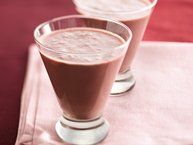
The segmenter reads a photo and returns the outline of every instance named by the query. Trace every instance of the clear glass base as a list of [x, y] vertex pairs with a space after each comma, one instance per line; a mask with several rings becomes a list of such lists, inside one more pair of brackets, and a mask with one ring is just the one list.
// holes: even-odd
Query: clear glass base
[[130, 70], [127, 71], [123, 73], [119, 74], [118, 74], [116, 79], [111, 90], [111, 95], [118, 95], [126, 92], [131, 90], [135, 85], [135, 81], [136, 82]]
[[61, 118], [56, 124], [55, 128], [58, 135], [63, 141], [70, 144], [81, 145], [88, 145], [95, 144], [102, 141], [107, 135], [109, 130], [109, 125], [107, 121], [101, 117], [95, 120], [89, 121], [73, 121], [68, 119], [64, 117], [61, 117]]

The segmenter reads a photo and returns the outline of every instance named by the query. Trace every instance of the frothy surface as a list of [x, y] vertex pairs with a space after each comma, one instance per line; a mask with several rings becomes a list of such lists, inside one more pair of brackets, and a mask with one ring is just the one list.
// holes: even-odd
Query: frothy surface
[[151, 3], [147, 0], [112, 0], [114, 1], [110, 0], [79, 0], [80, 3], [89, 8], [97, 10], [100, 10], [104, 12], [113, 12], [134, 11], [139, 10], [145, 7], [149, 4]]
[[73, 63], [73, 62], [80, 63], [96, 63], [101, 62], [112, 59], [119, 52], [119, 54], [121, 50], [116, 50], [115, 48], [123, 44], [124, 40], [119, 36], [118, 35], [111, 32], [99, 29], [91, 28], [70, 28], [68, 29], [58, 30], [51, 33], [47, 35], [43, 35], [40, 39], [40, 42], [46, 46], [47, 47], [57, 52], [62, 52], [66, 54], [58, 53], [57, 54], [53, 53], [48, 55], [47, 54], [43, 52], [44, 55], [51, 57], [58, 60], [59, 61], [67, 61]]
[[151, 8], [149, 9], [144, 9], [151, 4], [150, 0], [108, 0], [74, 0], [75, 4], [77, 5], [77, 9], [81, 14], [93, 16], [101, 16], [103, 17], [115, 19], [121, 21], [133, 20], [145, 17], [151, 14]]

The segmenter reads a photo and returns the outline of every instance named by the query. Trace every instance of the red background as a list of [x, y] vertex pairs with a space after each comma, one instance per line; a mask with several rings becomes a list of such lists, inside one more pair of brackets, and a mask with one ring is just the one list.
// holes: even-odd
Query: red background
[[[54, 17], [76, 13], [73, 5], [70, 0], [0, 0], [0, 145], [13, 145], [16, 139], [19, 116], [20, 102], [21, 93], [25, 74], [27, 59], [28, 46], [33, 42], [33, 30], [38, 24]], [[146, 40], [172, 41], [191, 42], [193, 41], [193, 0], [159, 0], [151, 19], [144, 38]]]

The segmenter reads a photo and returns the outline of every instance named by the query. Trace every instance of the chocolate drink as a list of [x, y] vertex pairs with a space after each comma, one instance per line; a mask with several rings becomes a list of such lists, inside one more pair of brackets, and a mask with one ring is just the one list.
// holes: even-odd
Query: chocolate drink
[[133, 34], [132, 40], [131, 41], [127, 52], [121, 67], [120, 72], [124, 72], [128, 70], [129, 69], [130, 69], [131, 64], [135, 56], [137, 49], [138, 48], [140, 43], [142, 39], [147, 25], [149, 20], [149, 15], [138, 19], [129, 20], [125, 21], [127, 20], [121, 21], [130, 28]]
[[47, 35], [43, 35], [40, 39], [40, 42], [48, 48], [47, 51], [40, 50], [42, 58], [48, 73], [50, 79], [57, 96], [58, 100], [63, 111], [65, 116], [70, 119], [77, 120], [88, 120], [95, 119], [100, 117], [109, 94], [113, 83], [121, 65], [124, 53], [120, 53], [120, 50], [116, 50], [115, 47], [122, 45], [125, 41], [121, 37], [114, 33], [103, 30], [92, 28], [79, 28], [77, 27], [54, 31]]
[[144, 9], [150, 4], [151, 4], [149, 0], [112, 0], [114, 1], [108, 0], [75, 0], [76, 6], [77, 4], [77, 9], [81, 14], [85, 15], [105, 17], [110, 18], [121, 21], [131, 29], [133, 36], [126, 54], [120, 70], [120, 73], [129, 70], [134, 57], [136, 53], [137, 49], [145, 31], [151, 12], [151, 10], [148, 10], [140, 12], [140, 11]]

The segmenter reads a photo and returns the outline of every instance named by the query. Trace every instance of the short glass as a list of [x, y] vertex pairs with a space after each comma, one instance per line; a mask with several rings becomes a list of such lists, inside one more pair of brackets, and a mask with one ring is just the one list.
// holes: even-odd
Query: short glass
[[[63, 112], [61, 117], [56, 124], [55, 129], [59, 137], [64, 141], [71, 144], [75, 144], [84, 145], [97, 143], [103, 140], [106, 136], [108, 134], [109, 126], [108, 122], [102, 116], [105, 105], [110, 94], [113, 83], [119, 70], [125, 55], [132, 36], [130, 29], [122, 23], [106, 19], [76, 15], [67, 16], [56, 18], [39, 25], [34, 32], [34, 37], [43, 61], [56, 94], [58, 101]], [[48, 47], [40, 41], [41, 37], [51, 33], [57, 30], [61, 30], [69, 28], [77, 28], [79, 27], [101, 29], [115, 34], [124, 40], [124, 43], [110, 50], [102, 49], [100, 53], [87, 53], [61, 52]], [[75, 58], [78, 57], [89, 59], [95, 57], [96, 55], [107, 59], [109, 54], [114, 54], [112, 59], [104, 62], [94, 62], [91, 64], [83, 64], [79, 63], [71, 65], [64, 60], [58, 61], [54, 57], [60, 58], [70, 56]], [[84, 73], [80, 71], [84, 69]]]
[[[142, 0], [140, 1], [148, 2], [148, 4], [140, 9], [136, 10], [120, 11], [109, 11], [105, 8], [109, 6], [104, 4], [103, 8], [106, 10], [100, 10], [95, 7], [97, 6], [90, 7], [90, 5], [86, 5], [83, 0], [73, 0], [74, 4], [76, 5], [76, 9], [80, 14], [89, 16], [93, 16], [109, 18], [117, 20], [125, 24], [126, 25], [131, 29], [133, 36], [130, 44], [125, 57], [118, 75], [111, 91], [111, 94], [115, 95], [120, 94], [126, 92], [130, 90], [134, 87], [135, 83], [135, 80], [131, 71], [131, 65], [136, 53], [138, 47], [142, 39], [147, 25], [151, 14], [157, 2], [157, 0]], [[98, 1], [96, 0], [91, 0], [94, 1]], [[122, 2], [126, 2], [128, 1], [124, 1]], [[111, 2], [110, 0], [108, 1]]]

